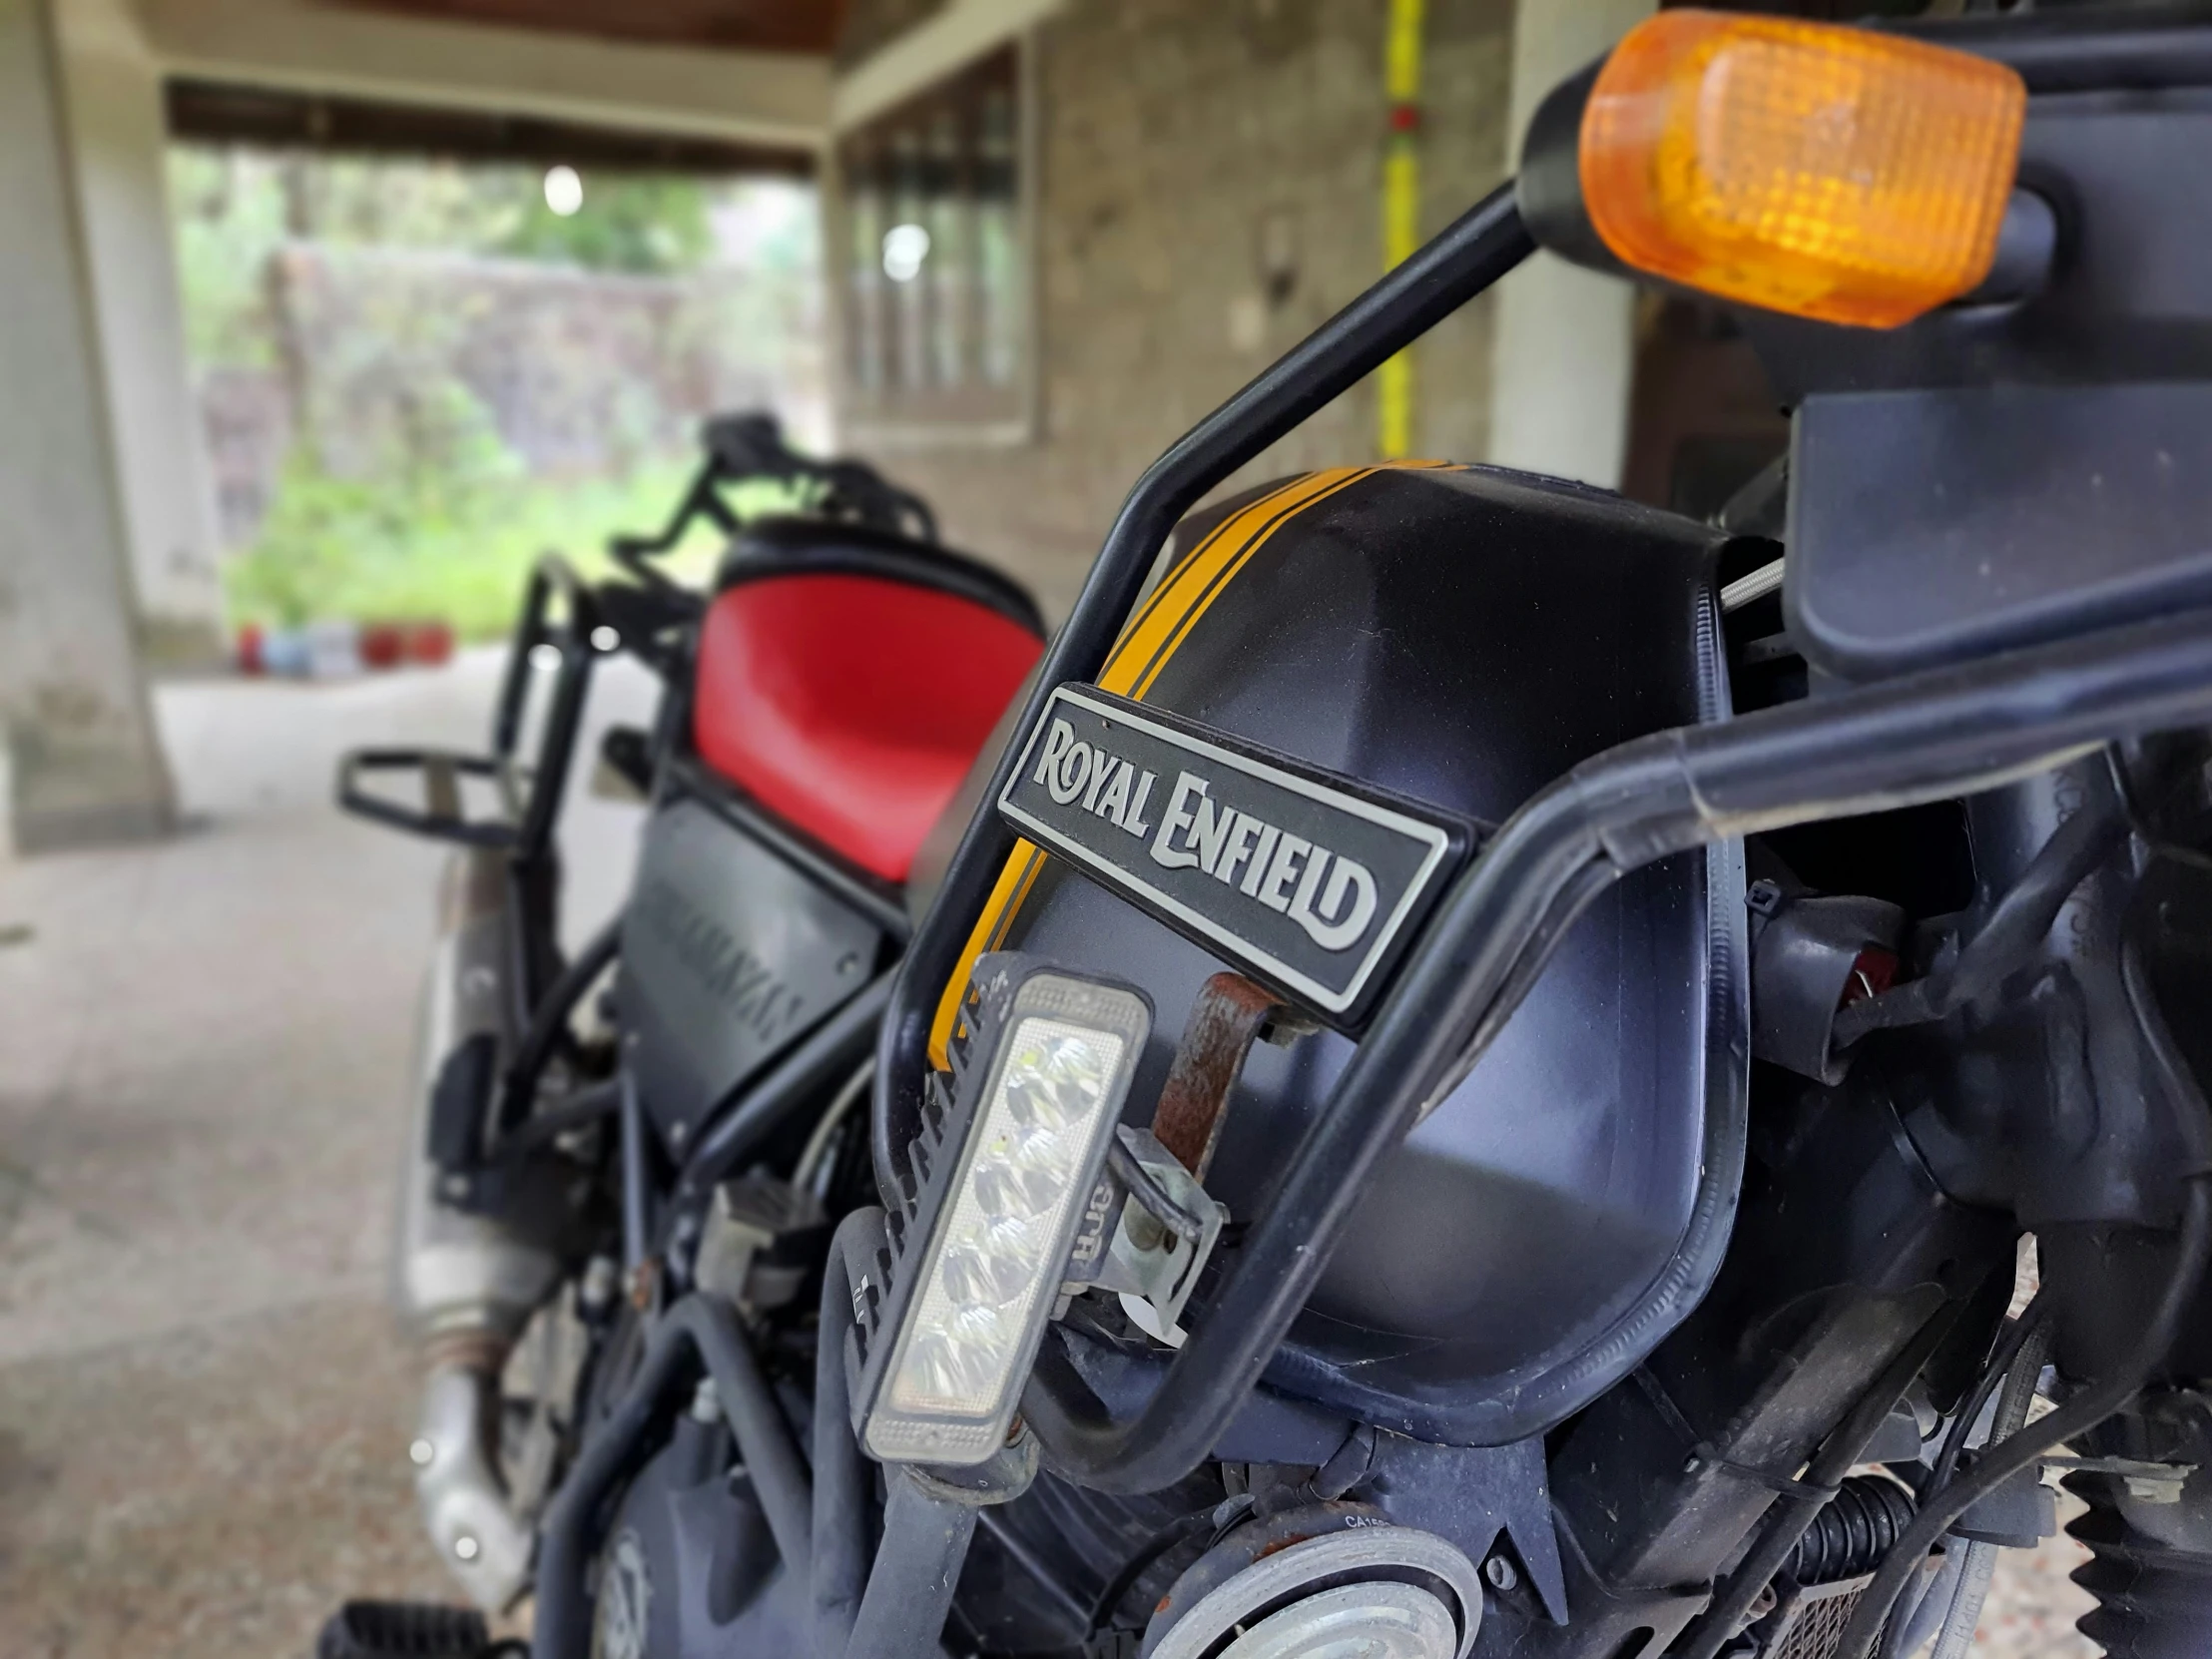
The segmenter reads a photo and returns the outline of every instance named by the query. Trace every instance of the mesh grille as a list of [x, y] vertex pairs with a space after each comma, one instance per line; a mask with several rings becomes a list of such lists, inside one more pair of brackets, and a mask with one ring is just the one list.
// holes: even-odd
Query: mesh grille
[[1855, 1587], [1842, 1593], [1802, 1603], [1788, 1628], [1767, 1659], [1831, 1659], [1841, 1641], [1845, 1629], [1863, 1593], [1863, 1587]]

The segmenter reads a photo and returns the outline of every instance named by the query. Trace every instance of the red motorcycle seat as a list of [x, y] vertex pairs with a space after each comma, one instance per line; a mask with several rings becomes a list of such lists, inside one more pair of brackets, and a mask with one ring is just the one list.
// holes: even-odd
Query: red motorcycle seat
[[922, 838], [943, 810], [1043, 647], [1027, 629], [975, 600], [869, 575], [802, 572], [747, 580], [719, 595], [707, 613], [698, 646], [693, 742], [707, 765], [772, 811], [859, 866], [888, 880], [903, 882]]

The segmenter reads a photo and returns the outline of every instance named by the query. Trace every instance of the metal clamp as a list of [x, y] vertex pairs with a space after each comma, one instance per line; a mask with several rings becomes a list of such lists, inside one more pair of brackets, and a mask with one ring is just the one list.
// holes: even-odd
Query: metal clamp
[[1101, 1262], [1094, 1288], [1118, 1293], [1124, 1313], [1146, 1334], [1174, 1349], [1182, 1346], [1186, 1336], [1178, 1321], [1230, 1215], [1227, 1207], [1209, 1197], [1200, 1182], [1149, 1131], [1121, 1125], [1109, 1157], [1109, 1175], [1120, 1180], [1126, 1192], [1117, 1228]]

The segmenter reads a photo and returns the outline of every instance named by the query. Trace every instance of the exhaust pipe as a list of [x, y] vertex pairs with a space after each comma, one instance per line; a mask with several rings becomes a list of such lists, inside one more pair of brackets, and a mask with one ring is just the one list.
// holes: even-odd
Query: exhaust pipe
[[456, 1209], [439, 1197], [440, 1170], [428, 1152], [431, 1099], [446, 1059], [469, 1040], [488, 1034], [504, 1059], [515, 1041], [506, 978], [509, 889], [504, 855], [491, 849], [466, 848], [451, 856], [441, 884], [437, 945], [424, 994], [401, 1174], [391, 1293], [402, 1324], [421, 1348], [428, 1371], [418, 1430], [409, 1447], [421, 1511], [433, 1543], [470, 1598], [488, 1612], [504, 1611], [529, 1583], [534, 1529], [515, 1514], [501, 1465], [502, 1370], [526, 1322], [560, 1284], [561, 1264], [554, 1254], [497, 1219]]

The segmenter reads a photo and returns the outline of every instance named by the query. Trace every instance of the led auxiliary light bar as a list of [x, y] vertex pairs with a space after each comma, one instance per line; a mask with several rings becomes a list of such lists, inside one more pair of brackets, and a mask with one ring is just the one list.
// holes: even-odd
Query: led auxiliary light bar
[[1003, 952], [979, 959], [955, 1052], [951, 1100], [934, 1103], [942, 1125], [908, 1152], [915, 1185], [904, 1217], [895, 1219], [887, 1285], [875, 1366], [856, 1398], [866, 1400], [863, 1445], [876, 1459], [962, 1465], [984, 1462], [1003, 1445], [1063, 1279], [1077, 1227], [1100, 1180], [1106, 1151], [1152, 1022], [1149, 1002], [1134, 989], [1064, 972], [1036, 958]]

